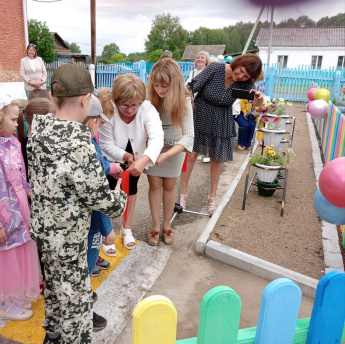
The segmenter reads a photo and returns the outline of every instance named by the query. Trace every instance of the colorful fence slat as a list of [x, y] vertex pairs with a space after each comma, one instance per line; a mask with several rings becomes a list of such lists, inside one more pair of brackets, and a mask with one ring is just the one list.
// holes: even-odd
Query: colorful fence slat
[[327, 163], [334, 159], [338, 157], [345, 156], [345, 116], [339, 110], [335, 105], [330, 102], [328, 114], [323, 118], [315, 121], [318, 132], [321, 139], [322, 147], [325, 160], [325, 163]]
[[256, 333], [255, 344], [274, 344], [279, 342], [281, 344], [291, 344], [293, 341], [302, 295], [300, 288], [292, 281], [286, 278], [280, 278], [270, 283], [265, 289], [262, 295], [261, 305], [260, 310]]
[[341, 343], [341, 338], [342, 336], [345, 318], [345, 274], [339, 271], [332, 271], [323, 277], [318, 284], [309, 327], [309, 331], [307, 340], [307, 344], [328, 343]]
[[133, 344], [159, 344], [163, 343], [168, 344], [175, 344], [176, 340], [177, 317], [177, 313], [176, 309], [170, 300], [163, 296], [150, 296], [141, 301], [135, 309], [133, 313]]
[[216, 287], [207, 292], [203, 298], [200, 307], [198, 337], [183, 339], [176, 341], [176, 327], [177, 315], [176, 310], [171, 301], [162, 296], [151, 296], [141, 301], [133, 312], [133, 344], [154, 344], [158, 343], [171, 344], [261, 344], [312, 344], [323, 343], [328, 344], [345, 343], [345, 272], [332, 271], [321, 278], [318, 285], [311, 318], [297, 319], [301, 298], [301, 292], [299, 287], [289, 279], [283, 278], [278, 279], [268, 284], [263, 293], [257, 327], [238, 329], [241, 306], [241, 300], [235, 291], [228, 287], [222, 286]]

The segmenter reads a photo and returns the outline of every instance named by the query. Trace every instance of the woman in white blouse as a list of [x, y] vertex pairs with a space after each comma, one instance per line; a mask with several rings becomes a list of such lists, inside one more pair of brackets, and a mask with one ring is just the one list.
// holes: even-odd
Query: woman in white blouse
[[101, 146], [104, 153], [115, 161], [122, 163], [130, 170], [129, 189], [129, 193], [127, 213], [127, 221], [124, 220], [120, 235], [123, 239], [124, 246], [128, 249], [133, 249], [135, 242], [131, 229], [131, 223], [134, 211], [136, 200], [138, 177], [143, 173], [144, 169], [154, 165], [158, 157], [163, 146], [164, 134], [159, 114], [155, 108], [146, 98], [146, 87], [139, 77], [133, 74], [122, 74], [114, 79], [112, 92], [114, 105], [114, 114], [109, 123], [105, 123], [103, 127], [99, 129], [99, 137]]
[[20, 75], [24, 82], [24, 86], [27, 96], [35, 89], [46, 89], [45, 83], [47, 79], [47, 72], [43, 60], [39, 57], [37, 55], [36, 45], [32, 44], [29, 44], [26, 50], [27, 56], [21, 59], [20, 70]]

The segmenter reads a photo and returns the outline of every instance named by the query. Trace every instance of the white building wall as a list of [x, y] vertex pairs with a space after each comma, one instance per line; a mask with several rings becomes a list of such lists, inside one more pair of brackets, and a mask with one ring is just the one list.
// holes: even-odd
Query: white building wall
[[[298, 47], [271, 47], [271, 53], [270, 64], [277, 63], [279, 55], [284, 55], [288, 56], [287, 68], [295, 68], [302, 65], [311, 65], [312, 56], [323, 56], [322, 61], [321, 69], [326, 69], [337, 66], [338, 58], [340, 56], [345, 56], [345, 47], [330, 47], [324, 48], [308, 47], [304, 48]], [[259, 51], [259, 55], [263, 63], [268, 63], [268, 47], [258, 47]]]

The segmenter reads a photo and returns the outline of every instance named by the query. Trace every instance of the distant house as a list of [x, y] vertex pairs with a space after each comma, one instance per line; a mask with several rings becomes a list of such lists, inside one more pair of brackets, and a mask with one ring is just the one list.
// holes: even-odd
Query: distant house
[[217, 57], [218, 55], [222, 55], [226, 54], [226, 45], [187, 45], [184, 52], [182, 59], [183, 60], [185, 60], [194, 61], [196, 56], [198, 52], [202, 51], [206, 51], [210, 54], [208, 55], [213, 55]]
[[54, 51], [56, 52], [58, 57], [56, 61], [63, 62], [82, 63], [86, 64], [86, 57], [90, 55], [88, 55], [79, 53], [72, 53], [70, 48], [69, 47], [57, 32], [52, 32], [50, 33], [54, 36], [55, 42], [55, 47]]
[[[316, 69], [327, 69], [331, 67], [345, 67], [345, 27], [295, 27], [291, 28], [273, 28], [272, 37], [270, 63], [282, 63], [283, 67], [294, 68], [303, 65], [310, 65]], [[259, 55], [264, 63], [268, 61], [268, 51], [270, 32], [269, 28], [261, 28], [256, 39], [256, 44], [259, 50]]]

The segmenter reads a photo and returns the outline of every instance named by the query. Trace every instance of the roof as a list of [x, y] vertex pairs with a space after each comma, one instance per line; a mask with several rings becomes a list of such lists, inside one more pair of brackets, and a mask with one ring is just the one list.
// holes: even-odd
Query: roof
[[59, 50], [69, 50], [70, 52], [70, 48], [69, 47], [57, 32], [49, 32], [54, 36], [55, 42], [55, 48]]
[[[293, 27], [291, 28], [273, 28], [272, 41], [272, 46], [287, 47], [345, 47], [345, 27]], [[261, 28], [256, 39], [256, 45], [260, 47], [269, 45], [269, 28]]]
[[68, 56], [75, 57], [85, 57], [89, 56], [89, 55], [81, 53], [73, 53], [69, 51], [70, 52], [56, 51], [57, 55], [60, 56], [65, 56], [70, 57]]
[[184, 52], [182, 59], [183, 60], [192, 60], [194, 61], [196, 56], [198, 52], [203, 51], [207, 51], [210, 55], [219, 56], [217, 55], [222, 55], [225, 53], [226, 45], [187, 45]]

